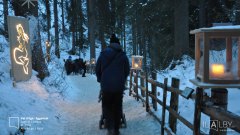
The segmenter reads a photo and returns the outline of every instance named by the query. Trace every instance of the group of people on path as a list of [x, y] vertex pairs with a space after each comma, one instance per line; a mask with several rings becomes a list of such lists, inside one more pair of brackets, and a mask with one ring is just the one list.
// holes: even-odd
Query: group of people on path
[[108, 129], [107, 135], [119, 135], [120, 133], [119, 131], [121, 118], [122, 114], [122, 109], [123, 95], [125, 87], [125, 83], [129, 74], [130, 70], [129, 60], [128, 59], [125, 52], [123, 50], [118, 38], [117, 38], [115, 34], [112, 34], [110, 40], [110, 44], [107, 48], [102, 51], [97, 61], [96, 67], [96, 71], [97, 81], [100, 83], [102, 96], [102, 105], [103, 113], [106, 118], [106, 123], [107, 131]]

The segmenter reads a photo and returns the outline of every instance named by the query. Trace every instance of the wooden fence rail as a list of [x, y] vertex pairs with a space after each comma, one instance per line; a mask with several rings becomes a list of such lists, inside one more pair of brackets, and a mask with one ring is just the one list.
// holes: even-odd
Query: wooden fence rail
[[[217, 120], [224, 121], [232, 121], [232, 126], [228, 127], [240, 133], [240, 116], [237, 115], [216, 106], [205, 104], [211, 102], [212, 98], [208, 96], [204, 93], [204, 89], [200, 88], [195, 89], [196, 93], [197, 94], [193, 94], [194, 91], [195, 90], [187, 87], [183, 90], [179, 89], [180, 80], [176, 78], [172, 78], [172, 82], [171, 86], [168, 86], [168, 79], [166, 78], [164, 79], [164, 83], [158, 82], [156, 73], [152, 73], [152, 77], [147, 79], [147, 73], [141, 72], [135, 70], [131, 70], [129, 84], [129, 95], [135, 97], [137, 101], [142, 101], [145, 107], [146, 107], [146, 111], [153, 115], [161, 125], [161, 135], [167, 134], [170, 135], [176, 134], [177, 130], [177, 120], [181, 121], [183, 124], [193, 131], [193, 134], [196, 135], [207, 134], [200, 130], [201, 122], [201, 114], [202, 112], [211, 117], [214, 116]], [[194, 113], [193, 123], [190, 122], [178, 113], [179, 95], [186, 99], [190, 99], [195, 100], [195, 104]], [[162, 105], [162, 115], [160, 119], [151, 109], [149, 104], [150, 102], [153, 110], [157, 111], [157, 104]], [[161, 95], [157, 91], [157, 87], [162, 88], [162, 101], [158, 97]], [[170, 101], [170, 105], [167, 105], [167, 93], [170, 92], [171, 96]], [[166, 111], [170, 112], [169, 113], [169, 122], [166, 126]], [[151, 89], [148, 88], [148, 83], [152, 84], [151, 85]], [[149, 102], [149, 97], [152, 100]]]

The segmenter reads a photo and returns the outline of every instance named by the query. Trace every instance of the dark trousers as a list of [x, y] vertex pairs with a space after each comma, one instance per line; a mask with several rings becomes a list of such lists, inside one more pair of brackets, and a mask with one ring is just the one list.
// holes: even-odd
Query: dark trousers
[[120, 123], [122, 112], [122, 105], [123, 93], [121, 92], [114, 93], [112, 92], [104, 92], [103, 90], [102, 97], [102, 103], [103, 115], [106, 119], [106, 125], [108, 130], [113, 130], [118, 131], [119, 129]]

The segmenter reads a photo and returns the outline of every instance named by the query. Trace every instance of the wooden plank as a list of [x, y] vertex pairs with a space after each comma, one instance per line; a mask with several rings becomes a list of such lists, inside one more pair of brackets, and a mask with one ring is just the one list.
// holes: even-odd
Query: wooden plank
[[232, 69], [232, 38], [231, 37], [227, 37], [226, 40], [226, 70], [229, 71]]
[[157, 97], [150, 93], [149, 92], [149, 96], [154, 99], [155, 99], [157, 103], [159, 103], [162, 107], [163, 103], [163, 102], [157, 98]]
[[[156, 97], [157, 96], [156, 92], [157, 94], [157, 89], [156, 85], [152, 84], [151, 85], [152, 94]], [[157, 111], [157, 102], [154, 97], [153, 99], [152, 97], [152, 102], [154, 110]], [[152, 79], [156, 81], [157, 77], [157, 74], [154, 72], [152, 72]]]
[[181, 95], [182, 92], [183, 91], [177, 88], [175, 88], [171, 86], [172, 87], [168, 86], [167, 88], [167, 92], [168, 91], [172, 93], [176, 93], [175, 94]]
[[164, 84], [159, 82], [152, 79], [147, 79], [149, 83], [156, 85], [157, 87], [164, 88]]
[[208, 82], [209, 80], [209, 50], [210, 42], [209, 35], [211, 34], [207, 33], [203, 33], [203, 46], [204, 44], [203, 53], [204, 51], [203, 56], [203, 74], [202, 74], [203, 76], [202, 81], [204, 82]]
[[238, 77], [240, 77], [240, 61], [239, 63], [240, 59], [240, 37], [238, 37], [238, 43], [237, 41], [238, 46], [237, 44], [238, 48]]
[[145, 73], [143, 71], [144, 74], [139, 76], [141, 78], [146, 79], [145, 74], [144, 76]]
[[146, 85], [145, 83], [146, 89], [146, 112], [149, 112], [150, 108], [149, 103], [149, 96], [148, 83], [147, 78], [148, 80], [148, 75], [146, 71], [145, 74], [146, 79], [145, 77], [146, 82], [145, 80]]
[[[202, 32], [217, 33], [217, 34], [219, 33], [223, 33], [223, 35], [230, 34], [232, 33], [233, 34], [237, 36], [238, 34], [239, 36], [240, 31], [239, 26], [235, 26], [235, 28], [233, 28], [233, 26], [229, 27], [230, 26], [226, 26], [224, 27], [226, 28], [222, 29], [218, 27], [203, 28], [192, 30], [191, 29], [190, 34], [194, 34]], [[236, 29], [236, 27], [237, 27], [239, 28]]]
[[161, 135], [164, 135], [165, 119], [165, 112], [166, 106], [167, 92], [167, 86], [168, 80], [166, 77], [164, 80], [164, 84], [165, 86], [163, 90], [163, 100], [162, 111], [162, 115], [161, 130]]
[[145, 91], [146, 93], [146, 88], [144, 87], [140, 87], [140, 88], [143, 92], [144, 90], [145, 96], [142, 97], [145, 97], [146, 95]]
[[[218, 106], [219, 107], [224, 108], [222, 109], [227, 110], [228, 93], [227, 89], [223, 88], [214, 88], [212, 89], [211, 90], [211, 100], [213, 103], [213, 104]], [[223, 126], [217, 127], [217, 131], [209, 126], [210, 130], [209, 134], [211, 134], [226, 135], [227, 133], [227, 128], [221, 127]], [[219, 120], [216, 118], [214, 117], [216, 116], [211, 116], [210, 119], [210, 125], [215, 124], [219, 125], [217, 124], [223, 125], [224, 122]]]
[[194, 125], [188, 121], [183, 117], [176, 112], [175, 110], [168, 106], [166, 106], [166, 108], [169, 112], [169, 113], [173, 114], [171, 115], [178, 119], [185, 125], [192, 130], [194, 130]]
[[201, 34], [200, 33], [196, 33], [198, 34], [195, 34], [195, 60], [196, 58], [195, 67], [195, 75], [196, 77], [199, 72], [200, 65], [199, 64], [201, 55], [200, 50], [201, 52], [200, 47], [200, 38]]
[[211, 117], [212, 116], [213, 116], [217, 119], [221, 121], [226, 121], [231, 122], [231, 126], [228, 128], [230, 128], [238, 132], [239, 134], [240, 132], [240, 116], [237, 115], [229, 111], [227, 111], [223, 109], [220, 107], [215, 106], [211, 105], [204, 105], [202, 108], [202, 112], [207, 115]]
[[240, 84], [219, 84], [215, 85], [217, 84], [208, 83], [200, 82], [199, 80], [195, 79], [191, 79], [190, 82], [191, 82], [195, 85], [201, 88], [207, 89], [210, 88], [240, 88]]
[[200, 135], [201, 118], [201, 111], [202, 103], [203, 89], [198, 87], [197, 86], [196, 93], [195, 107], [194, 116], [194, 129], [193, 134], [196, 135]]
[[[170, 103], [170, 107], [177, 112], [178, 112], [178, 104], [179, 98], [178, 94], [172, 92], [171, 95]], [[169, 126], [172, 130], [175, 134], [176, 133], [177, 127], [177, 118], [175, 117], [170, 113], [169, 116]], [[172, 79], [172, 85], [170, 85], [174, 88], [179, 88], [179, 79], [173, 78]]]
[[141, 77], [143, 74], [144, 76], [144, 72], [141, 72], [140, 76], [140, 84], [141, 86], [140, 85], [141, 91], [141, 96], [144, 97], [146, 96], [145, 92], [142, 88], [146, 87], [145, 86], [144, 79], [145, 81], [145, 79]]
[[132, 84], [132, 78], [133, 70], [130, 70], [130, 80], [129, 84], [130, 82], [129, 87], [130, 87], [129, 90], [129, 96], [131, 96]]

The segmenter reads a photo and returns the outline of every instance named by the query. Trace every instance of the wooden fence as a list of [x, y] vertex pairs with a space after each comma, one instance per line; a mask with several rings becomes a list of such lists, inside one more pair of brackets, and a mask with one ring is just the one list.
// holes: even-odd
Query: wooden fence
[[[222, 108], [219, 102], [215, 104], [212, 102], [217, 100], [215, 98], [223, 98], [224, 103], [227, 103], [227, 98], [219, 97], [210, 97], [205, 93], [203, 88], [196, 88], [196, 90], [187, 87], [183, 90], [179, 89], [180, 79], [172, 78], [171, 86], [168, 86], [168, 80], [169, 79], [165, 78], [163, 83], [156, 81], [157, 76], [156, 73], [152, 73], [151, 78], [148, 78], [144, 72], [140, 72], [135, 70], [131, 70], [130, 74], [129, 87], [129, 95], [135, 97], [137, 101], [141, 101], [143, 102], [147, 112], [151, 114], [161, 125], [161, 135], [164, 135], [165, 132], [169, 135], [176, 134], [177, 128], [177, 120], [181, 121], [185, 125], [192, 130], [194, 135], [207, 134], [200, 130], [201, 122], [201, 113], [204, 113], [214, 119], [222, 122], [225, 121], [231, 122], [231, 126], [228, 127], [240, 133], [240, 116], [232, 113]], [[190, 122], [178, 113], [179, 95], [187, 99], [191, 99], [195, 100], [194, 115], [194, 122], [192, 123]], [[160, 119], [154, 112], [158, 110], [158, 103], [162, 108], [162, 115]], [[213, 132], [210, 129], [210, 134], [225, 134], [228, 132], [218, 131]], [[170, 92], [171, 96], [170, 101], [170, 105], [167, 105], [167, 93]], [[165, 112], [169, 111], [168, 126], [165, 122], [166, 117]], [[157, 91], [157, 87], [162, 88], [162, 94]], [[162, 100], [159, 99], [159, 97], [162, 95]], [[149, 83], [152, 86], [148, 86]], [[148, 101], [151, 99], [151, 102]], [[150, 106], [151, 103], [152, 109]], [[194, 93], [192, 92], [197, 91]]]

